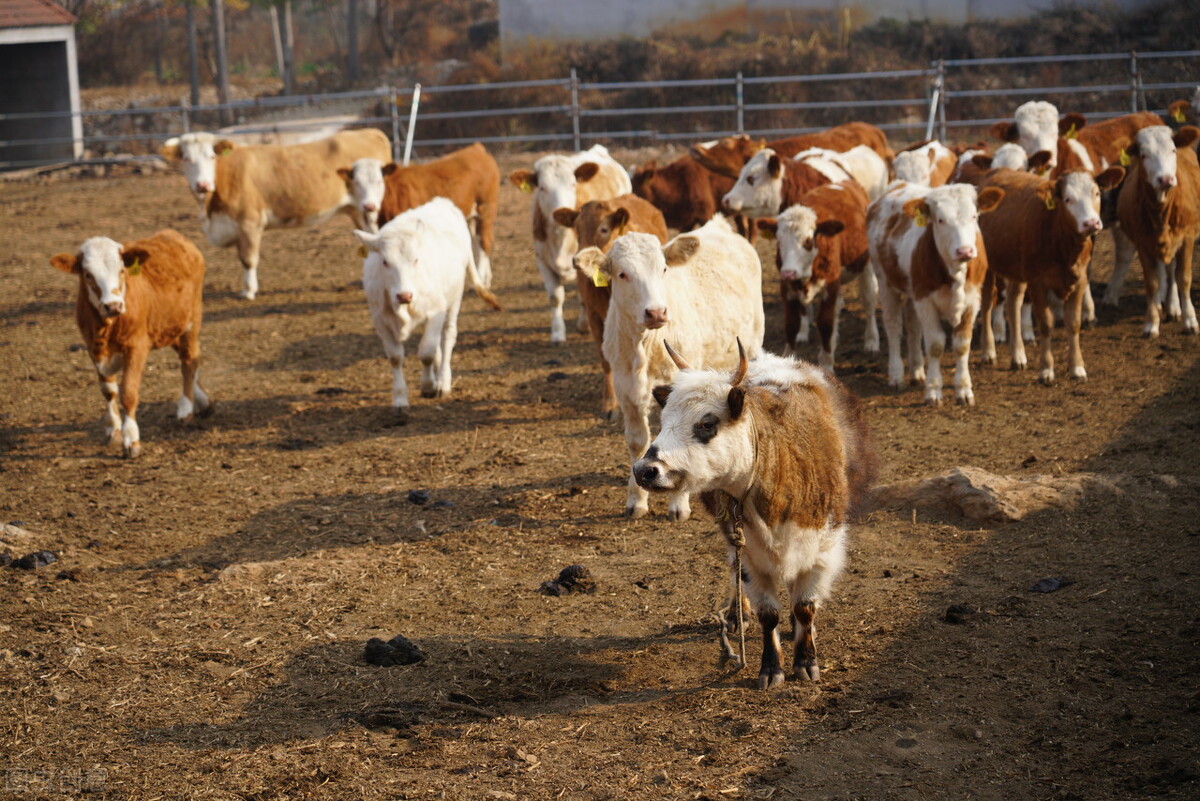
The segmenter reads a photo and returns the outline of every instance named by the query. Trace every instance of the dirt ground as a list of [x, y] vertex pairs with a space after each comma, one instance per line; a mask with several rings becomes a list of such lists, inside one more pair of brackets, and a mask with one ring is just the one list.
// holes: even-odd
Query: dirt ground
[[[883, 483], [973, 465], [1007, 476], [1096, 472], [1128, 477], [1127, 490], [988, 530], [959, 517], [878, 509], [853, 530], [848, 568], [820, 619], [821, 682], [753, 690], [754, 669], [734, 673], [721, 666], [712, 612], [723, 594], [723, 544], [701, 510], [688, 524], [668, 524], [660, 497], [642, 522], [622, 518], [626, 461], [620, 426], [598, 420], [598, 381], [591, 342], [572, 330], [567, 346], [549, 344], [547, 306], [532, 261], [526, 197], [505, 184], [494, 265], [503, 314], [468, 296], [461, 319], [453, 398], [416, 401], [408, 426], [391, 425], [388, 371], [364, 305], [348, 220], [265, 236], [259, 300], [239, 301], [235, 254], [205, 244], [182, 177], [162, 174], [0, 185], [0, 369], [0, 518], [34, 533], [18, 550], [52, 549], [60, 560], [36, 571], [0, 570], [0, 798], [88, 796], [115, 799], [947, 799], [1123, 799], [1200, 797], [1200, 593], [1199, 368], [1197, 341], [1171, 322], [1157, 341], [1143, 340], [1137, 267], [1120, 306], [1083, 335], [1089, 381], [1040, 387], [1034, 373], [973, 367], [977, 408], [922, 407], [918, 389], [888, 390], [881, 360], [861, 352], [861, 308], [852, 300], [845, 316], [838, 372], [864, 400], [880, 446]], [[101, 398], [73, 321], [75, 284], [46, 261], [96, 233], [127, 240], [172, 225], [199, 242], [208, 259], [202, 378], [219, 407], [199, 428], [175, 425], [178, 368], [170, 350], [151, 358], [140, 416], [145, 455], [131, 462], [100, 440]], [[367, 639], [401, 633], [428, 655], [414, 666], [372, 667], [362, 657]], [[588, 566], [599, 586], [593, 595], [544, 596], [537, 588], [573, 562]], [[781, 349], [781, 313], [768, 279], [768, 349]], [[1029, 593], [1030, 584], [1055, 575], [1075, 582], [1053, 594]], [[943, 620], [951, 603], [974, 608], [959, 625]], [[429, 490], [430, 505], [409, 503], [411, 489]], [[1111, 269], [1106, 234], [1096, 276]]]

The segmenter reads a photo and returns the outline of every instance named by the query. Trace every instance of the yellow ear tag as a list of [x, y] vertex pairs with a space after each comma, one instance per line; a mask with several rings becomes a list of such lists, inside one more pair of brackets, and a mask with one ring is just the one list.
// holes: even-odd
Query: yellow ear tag
[[913, 219], [915, 223], [918, 227], [925, 227], [927, 224], [927, 218], [925, 212], [922, 210], [918, 209]]
[[1064, 138], [1069, 139], [1077, 139], [1078, 131], [1075, 124], [1072, 124], [1071, 126], [1064, 136]]
[[1119, 164], [1124, 167], [1127, 167], [1131, 164], [1132, 160], [1124, 148], [1122, 148], [1119, 153]]
[[360, 245], [357, 251], [359, 258], [366, 258], [368, 255], [368, 248], [364, 245]]
[[1182, 108], [1177, 108], [1172, 114], [1172, 118], [1178, 123], [1186, 123], [1186, 114]]
[[607, 275], [602, 270], [596, 269], [592, 276], [592, 280], [595, 287], [600, 288], [608, 287], [610, 283]]
[[627, 223], [623, 223], [616, 231], [613, 238], [617, 238], [624, 235], [626, 231], [627, 227]]
[[528, 193], [532, 193], [534, 189], [533, 185], [528, 181], [523, 181], [518, 188], [523, 192]]
[[1045, 206], [1047, 210], [1053, 210], [1056, 208], [1056, 204], [1055, 200], [1053, 196], [1047, 196], [1044, 200]]
[[139, 259], [135, 259], [134, 263], [127, 267], [127, 271], [128, 275], [136, 276], [140, 274], [142, 270], [142, 265]]

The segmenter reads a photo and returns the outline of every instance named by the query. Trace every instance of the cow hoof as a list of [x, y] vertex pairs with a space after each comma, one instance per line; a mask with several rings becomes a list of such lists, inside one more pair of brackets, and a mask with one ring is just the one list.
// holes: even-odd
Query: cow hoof
[[671, 522], [686, 522], [690, 517], [690, 510], [686, 509], [668, 509], [668, 520]]
[[767, 690], [782, 685], [785, 681], [785, 675], [783, 670], [777, 670], [766, 672], [760, 672], [758, 679], [758, 688], [761, 690]]
[[394, 407], [394, 416], [392, 421], [392, 425], [401, 426], [407, 425], [409, 421], [409, 407]]
[[975, 404], [975, 399], [972, 391], [966, 391], [956, 396], [956, 403], [959, 405], [964, 405], [972, 408]]
[[1055, 375], [1053, 370], [1042, 370], [1039, 374], [1039, 382], [1046, 386], [1053, 386], [1055, 382]]
[[420, 394], [422, 398], [430, 398], [428, 399], [437, 398], [439, 395], [438, 390], [433, 388], [425, 389], [427, 388], [422, 388]]
[[1193, 336], [1197, 334], [1197, 321], [1186, 321], [1181, 332], [1185, 335]]
[[634, 519], [639, 519], [645, 517], [648, 513], [648, 506], [641, 506], [627, 505], [624, 512], [625, 516]]
[[602, 410], [600, 416], [605, 422], [612, 423], [616, 422], [620, 416], [619, 407], [606, 410]]
[[138, 458], [142, 452], [142, 448], [140, 442], [134, 442], [124, 448], [124, 457], [131, 459]]
[[251, 292], [247, 290], [242, 290], [238, 292], [238, 297], [245, 300], [255, 300], [256, 292]]
[[1071, 372], [1071, 378], [1074, 380], [1083, 382], [1087, 381], [1088, 376], [1084, 367], [1076, 367]]
[[926, 405], [933, 407], [940, 407], [942, 404], [942, 398], [940, 393], [936, 394], [931, 394], [926, 396], [925, 401]]
[[1159, 331], [1158, 327], [1147, 324], [1144, 328], [1143, 336], [1147, 338], [1155, 338], [1159, 336]]
[[116, 428], [110, 428], [106, 427], [104, 430], [103, 441], [108, 444], [118, 444], [122, 439], [120, 429]]
[[210, 401], [204, 406], [196, 411], [196, 416], [202, 419], [205, 419], [212, 416], [215, 411], [215, 402]]
[[801, 681], [809, 680], [816, 681], [820, 681], [820, 669], [815, 661], [806, 661], [796, 665], [793, 675], [794, 679]]
[[1027, 369], [1027, 362], [1019, 362], [1014, 360], [1010, 364], [1010, 369], [1013, 371], [1019, 371]]

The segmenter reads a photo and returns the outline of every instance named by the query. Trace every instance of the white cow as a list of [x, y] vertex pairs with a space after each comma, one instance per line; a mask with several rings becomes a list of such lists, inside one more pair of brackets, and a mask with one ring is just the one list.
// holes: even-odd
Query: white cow
[[373, 158], [363, 158], [355, 161], [349, 169], [348, 175], [344, 176], [354, 202], [359, 211], [360, 229], [377, 234], [379, 228], [378, 219], [385, 192], [385, 180], [383, 170], [386, 162]]
[[403, 372], [404, 343], [418, 325], [425, 327], [417, 353], [423, 365], [420, 385], [422, 397], [447, 397], [451, 391], [451, 358], [457, 335], [457, 319], [468, 275], [478, 295], [495, 308], [500, 308], [494, 297], [482, 286], [474, 260], [471, 236], [465, 217], [452, 202], [442, 197], [392, 218], [377, 234], [358, 230], [353, 233], [369, 251], [363, 263], [363, 286], [372, 320], [393, 370], [393, 405], [401, 421], [406, 423], [410, 406], [407, 384]]
[[874, 149], [864, 145], [859, 145], [844, 152], [840, 152], [821, 148], [810, 148], [796, 154], [793, 159], [799, 161], [806, 161], [810, 159], [824, 159], [835, 164], [852, 177], [863, 189], [870, 200], [876, 199], [883, 194], [889, 182], [888, 164]]
[[1056, 106], [1046, 101], [1029, 101], [1016, 108], [1013, 122], [999, 122], [993, 126], [992, 133], [1001, 140], [1018, 144], [1029, 157], [1040, 151], [1047, 151], [1051, 154], [1048, 166], [1051, 170], [1057, 165], [1058, 141], [1060, 135], [1059, 112]]
[[[621, 407], [631, 464], [643, 455], [650, 440], [648, 417], [653, 384], [669, 381], [676, 369], [661, 344], [669, 339], [698, 367], [730, 368], [738, 362], [735, 339], [739, 338], [751, 356], [760, 351], [765, 330], [761, 289], [761, 262], [753, 246], [736, 234], [725, 217], [718, 215], [701, 228], [674, 238], [664, 246], [650, 234], [629, 233], [617, 239], [606, 256], [597, 247], [582, 249], [574, 261], [586, 276], [602, 272], [613, 287], [607, 316], [602, 350], [612, 367], [615, 391]], [[625, 514], [639, 519], [648, 513], [648, 495], [630, 474]], [[668, 513], [671, 520], [686, 520], [691, 514], [687, 492], [672, 494]]]
[[586, 151], [570, 155], [549, 155], [536, 160], [532, 170], [516, 170], [510, 176], [510, 181], [524, 191], [533, 193], [532, 218], [535, 258], [551, 307], [551, 342], [566, 342], [566, 328], [563, 316], [565, 285], [575, 277], [572, 259], [578, 248], [573, 229], [556, 224], [552, 215], [559, 208], [577, 209], [590, 200], [606, 200], [632, 193], [632, 182], [626, 170], [608, 154], [608, 150], [599, 144]]
[[[958, 163], [958, 159], [951, 150], [937, 140], [931, 140], [922, 145], [897, 153], [893, 161], [894, 179], [925, 186], [938, 186], [946, 183]], [[874, 195], [871, 200], [877, 199], [878, 195]]]

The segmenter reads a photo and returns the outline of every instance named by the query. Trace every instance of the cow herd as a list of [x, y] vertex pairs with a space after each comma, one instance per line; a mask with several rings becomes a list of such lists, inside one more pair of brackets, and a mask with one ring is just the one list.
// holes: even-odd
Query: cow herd
[[[601, 145], [570, 155], [546, 155], [509, 178], [531, 196], [532, 256], [550, 304], [550, 341], [566, 342], [565, 287], [575, 281], [582, 306], [578, 328], [591, 334], [601, 367], [601, 416], [622, 416], [631, 465], [624, 513], [646, 516], [651, 491], [667, 493], [670, 520], [688, 519], [691, 495], [699, 492], [744, 564], [731, 583], [745, 587], [765, 633], [760, 687], [782, 681], [774, 586], [788, 584], [796, 622], [796, 674], [818, 677], [812, 638], [815, 611], [841, 567], [847, 517], [874, 473], [868, 435], [855, 400], [833, 376], [844, 284], [858, 280], [865, 313], [864, 350], [880, 351], [875, 305], [882, 305], [889, 385], [920, 384], [927, 404], [942, 403], [942, 356], [952, 352], [955, 401], [975, 404], [968, 361], [977, 321], [981, 362], [996, 362], [996, 342], [1008, 339], [1012, 368], [1026, 368], [1025, 341], [1037, 337], [1040, 381], [1056, 380], [1051, 340], [1058, 309], [1069, 341], [1067, 375], [1087, 378], [1079, 332], [1095, 315], [1088, 275], [1095, 236], [1108, 227], [1115, 237], [1116, 266], [1102, 301], [1115, 304], [1135, 252], [1146, 276], [1146, 336], [1159, 335], [1162, 317], [1181, 319], [1184, 333], [1198, 332], [1190, 291], [1192, 251], [1200, 229], [1199, 128], [1180, 124], [1195, 110], [1173, 105], [1168, 121], [1144, 111], [1095, 124], [1036, 100], [992, 128], [999, 148], [921, 142], [895, 153], [881, 129], [859, 122], [767, 143], [742, 135], [701, 143], [670, 164], [624, 168]], [[257, 295], [260, 236], [269, 228], [311, 225], [343, 212], [355, 221], [367, 306], [393, 372], [392, 405], [405, 422], [411, 405], [403, 368], [404, 342], [420, 327], [421, 395], [448, 396], [459, 309], [467, 281], [490, 306], [501, 308], [489, 289], [500, 181], [498, 164], [479, 143], [420, 166], [394, 165], [386, 136], [368, 128], [291, 146], [244, 146], [196, 132], [166, 142], [161, 154], [181, 163], [209, 241], [236, 248], [244, 270], [243, 298]], [[213, 407], [197, 378], [204, 258], [188, 239], [169, 229], [124, 245], [100, 236], [52, 259], [54, 267], [80, 276], [76, 315], [105, 399], [105, 430], [132, 458], [142, 450], [136, 418], [140, 378], [150, 349], [171, 346], [179, 353], [184, 378], [177, 417], [209, 414]], [[787, 356], [818, 329], [819, 367], [764, 353], [763, 267], [753, 242], [759, 235], [775, 239]], [[663, 407], [661, 433], [651, 441], [651, 399]]]

